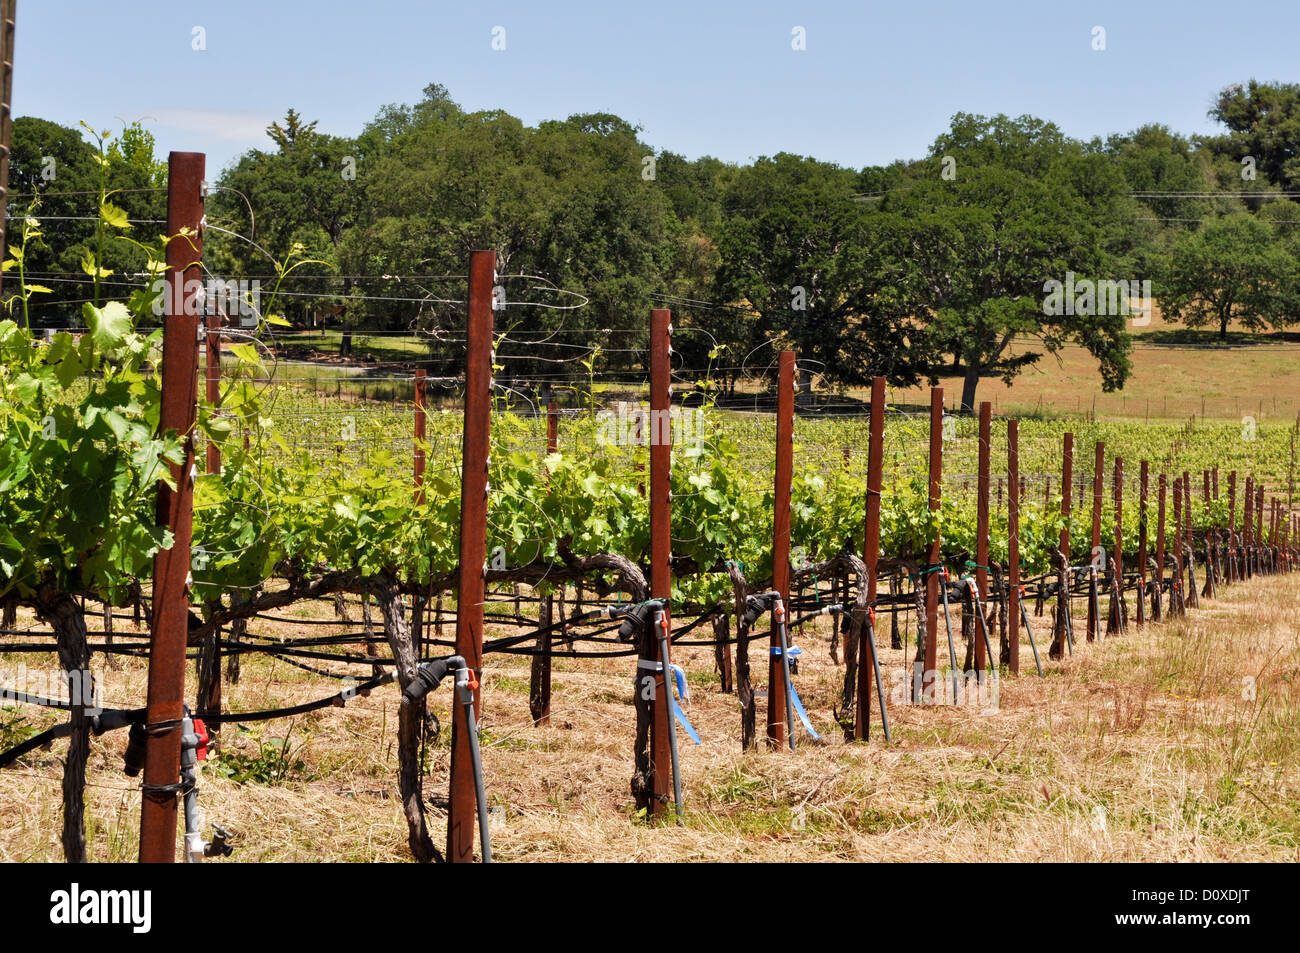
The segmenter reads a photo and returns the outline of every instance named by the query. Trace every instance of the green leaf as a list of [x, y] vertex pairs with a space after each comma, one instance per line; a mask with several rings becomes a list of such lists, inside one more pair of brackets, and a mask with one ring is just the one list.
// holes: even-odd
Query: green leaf
[[132, 328], [129, 310], [120, 302], [110, 302], [101, 308], [97, 308], [89, 303], [82, 304], [82, 312], [96, 347], [103, 351], [112, 351], [121, 345]]
[[129, 229], [133, 226], [128, 221], [127, 213], [122, 209], [108, 202], [103, 202], [100, 208], [100, 215], [105, 224], [111, 227], [121, 229]]

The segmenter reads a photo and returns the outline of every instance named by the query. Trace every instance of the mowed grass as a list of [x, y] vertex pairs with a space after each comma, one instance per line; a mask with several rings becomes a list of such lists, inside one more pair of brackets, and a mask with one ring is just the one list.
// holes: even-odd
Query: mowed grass
[[[1148, 327], [1133, 329], [1132, 370], [1122, 390], [1104, 394], [1096, 359], [1082, 346], [1066, 346], [1055, 356], [1047, 353], [1008, 384], [996, 378], [980, 380], [976, 400], [991, 400], [998, 415], [1095, 414], [1099, 417], [1181, 421], [1193, 416], [1236, 421], [1249, 414], [1258, 420], [1295, 420], [1300, 410], [1300, 341], [1293, 335], [1231, 334], [1231, 347], [1220, 347], [1215, 331], [1191, 331], [1163, 320], [1157, 309]], [[928, 387], [892, 390], [891, 401], [922, 406], [928, 405]], [[959, 406], [962, 386], [960, 376], [940, 376], [947, 406]], [[1036, 341], [1030, 346], [1012, 345], [1012, 353], [1045, 350]], [[853, 391], [856, 396], [867, 397], [866, 391]]]
[[[501, 861], [783, 860], [1300, 861], [1300, 590], [1293, 577], [1254, 580], [1228, 589], [1188, 617], [1090, 645], [1081, 638], [1075, 655], [1057, 663], [1045, 659], [1046, 619], [1035, 619], [1047, 676], [1036, 677], [1027, 643], [1022, 654], [1026, 674], [1001, 680], [997, 708], [890, 706], [894, 742], [885, 744], [875, 723], [869, 744], [845, 744], [833, 719], [844, 669], [831, 661], [827, 631], [806, 630], [794, 640], [806, 650], [795, 683], [824, 742], [801, 736], [798, 751], [740, 750], [737, 698], [719, 692], [710, 648], [681, 646], [674, 657], [693, 676], [688, 714], [704, 741], [698, 748], [682, 737], [686, 824], [649, 823], [635, 814], [630, 793], [633, 659], [556, 660], [551, 723], [534, 728], [527, 709], [528, 658], [490, 655], [485, 668], [483, 737], [495, 856]], [[397, 801], [395, 729], [398, 694], [390, 685], [368, 696], [287, 722], [223, 729], [226, 750], [256, 759], [263, 744], [288, 736], [292, 767], [282, 783], [237, 782], [205, 766], [200, 799], [208, 819], [236, 832], [235, 861], [398, 861], [408, 859], [405, 824]], [[0, 860], [59, 860], [61, 742], [0, 773]], [[139, 787], [120, 772], [124, 731], [93, 739], [87, 792], [90, 854], [94, 860], [133, 860], [138, 837]], [[243, 678], [226, 688], [227, 707], [237, 711], [292, 704], [335, 692], [338, 684], [265, 657], [245, 656]], [[443, 731], [428, 747], [425, 789], [435, 841], [444, 838], [450, 690], [446, 684], [432, 697]], [[145, 664], [130, 659], [104, 674], [108, 704], [139, 704], [145, 695]], [[907, 667], [904, 652], [880, 649], [890, 693]], [[765, 687], [764, 649], [755, 643], [751, 659], [759, 690]], [[293, 635], [290, 627], [259, 621], [253, 631]], [[38, 665], [29, 655], [3, 657], [6, 668]]]

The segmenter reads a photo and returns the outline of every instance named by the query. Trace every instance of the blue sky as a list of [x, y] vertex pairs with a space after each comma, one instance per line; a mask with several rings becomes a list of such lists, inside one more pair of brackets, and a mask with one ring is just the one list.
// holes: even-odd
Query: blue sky
[[[327, 133], [354, 134], [384, 103], [416, 101], [426, 83], [441, 82], [466, 109], [501, 108], [531, 124], [580, 112], [610, 111], [644, 127], [643, 138], [657, 148], [739, 162], [785, 150], [857, 167], [920, 156], [956, 111], [1037, 115], [1084, 139], [1159, 121], [1187, 134], [1215, 131], [1206, 113], [1216, 89], [1246, 79], [1300, 81], [1294, 39], [1300, 32], [1300, 2], [1251, 3], [1043, 0], [1035, 2], [750, 2], [456, 3], [403, 0], [190, 0], [19, 0], [14, 113], [119, 130], [122, 120], [144, 119], [160, 148], [204, 151], [214, 171], [248, 148], [268, 146], [263, 127], [293, 106]], [[505, 27], [505, 51], [492, 50], [493, 27]], [[1091, 49], [1095, 26], [1105, 27], [1106, 50]], [[792, 50], [792, 29], [805, 29], [806, 50]], [[194, 27], [204, 28], [206, 50], [193, 50]]]

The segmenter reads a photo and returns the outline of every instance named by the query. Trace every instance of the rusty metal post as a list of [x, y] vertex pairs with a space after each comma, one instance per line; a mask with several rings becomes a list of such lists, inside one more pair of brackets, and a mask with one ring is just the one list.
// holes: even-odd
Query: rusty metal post
[[176, 237], [166, 245], [167, 279], [172, 285], [169, 310], [164, 316], [160, 433], [174, 432], [183, 436], [183, 463], [170, 465], [175, 491], [159, 480], [156, 505], [157, 522], [171, 530], [174, 543], [154, 558], [146, 724], [153, 727], [146, 740], [139, 861], [162, 864], [175, 861], [178, 792], [189, 604], [187, 582], [191, 561], [195, 451], [193, 433], [197, 415], [199, 294], [185, 295], [187, 282], [201, 282], [204, 154], [172, 151], [169, 156], [167, 234], [172, 237], [187, 229], [189, 237]]
[[1064, 655], [1067, 643], [1067, 628], [1069, 624], [1065, 615], [1070, 611], [1070, 603], [1068, 591], [1070, 583], [1069, 565], [1070, 559], [1070, 531], [1071, 495], [1073, 476], [1073, 433], [1068, 432], [1063, 435], [1062, 492], [1061, 513], [1063, 520], [1059, 541], [1059, 553], [1066, 567], [1064, 578], [1066, 592], [1060, 595], [1058, 602], [1059, 609], [1056, 617], [1052, 657], [1060, 657]]
[[[533, 656], [530, 666], [530, 711], [535, 725], [547, 725], [550, 719], [552, 662], [551, 655], [553, 633], [547, 630], [538, 639], [537, 654]], [[546, 452], [548, 456], [558, 451], [558, 405], [551, 400], [547, 407], [547, 427]], [[546, 630], [554, 621], [554, 596], [546, 595], [541, 598], [539, 612], [539, 627]]]
[[[941, 536], [937, 531], [929, 545], [925, 570], [925, 594], [926, 626], [922, 668], [918, 678], [914, 674], [913, 685], [920, 688], [921, 697], [914, 701], [922, 705], [927, 697], [934, 701], [938, 680], [937, 645], [939, 587], [944, 584], [941, 566]], [[931, 390], [929, 450], [928, 508], [932, 512], [938, 512], [941, 508], [943, 449], [943, 388], [934, 386]]]
[[[885, 377], [874, 377], [872, 383], [869, 430], [867, 490], [864, 549], [863, 554], [867, 572], [868, 601], [873, 620], [875, 612], [874, 605], [878, 589], [878, 568], [880, 544], [880, 522], [883, 458], [883, 436], [885, 412]], [[870, 700], [876, 660], [873, 633], [863, 629], [859, 647], [857, 709], [854, 728], [856, 739], [864, 740], [869, 737]]]
[[1256, 487], [1257, 499], [1255, 509], [1256, 525], [1252, 539], [1254, 540], [1257, 552], [1257, 569], [1262, 572], [1263, 568], [1261, 563], [1263, 556], [1259, 551], [1263, 544], [1263, 509], [1265, 490], [1261, 482]]
[[[670, 485], [672, 440], [670, 411], [671, 407], [671, 310], [653, 309], [651, 315], [650, 356], [650, 547], [651, 553], [650, 598], [668, 600], [671, 596], [671, 508]], [[650, 737], [653, 781], [651, 807], [655, 815], [664, 812], [672, 791], [671, 753], [669, 733], [674, 730], [670, 705], [671, 682], [668, 677], [670, 659], [661, 657], [657, 639], [650, 639], [654, 643], [652, 657], [661, 667], [656, 676]], [[668, 618], [668, 607], [663, 611]]]
[[[1103, 441], [1096, 441], [1095, 448], [1093, 483], [1092, 518], [1090, 561], [1092, 567], [1089, 573], [1090, 591], [1095, 593], [1100, 584], [1096, 569], [1099, 554], [1103, 551], [1101, 545], [1101, 524], [1103, 501], [1103, 482], [1105, 445]], [[1092, 642], [1098, 634], [1100, 629], [1099, 608], [1099, 600], [1090, 597], [1088, 603], [1087, 639]]]
[[1236, 582], [1240, 578], [1237, 564], [1238, 540], [1236, 526], [1237, 504], [1237, 474], [1234, 470], [1229, 472], [1228, 481], [1228, 499], [1229, 503], [1228, 538], [1228, 582]]
[[[786, 350], [779, 353], [777, 398], [775, 482], [774, 486], [773, 589], [780, 593], [785, 606], [789, 606], [790, 551], [790, 495], [791, 491], [795, 373], [795, 352]], [[793, 731], [793, 726], [786, 726], [786, 708], [787, 690], [781, 653], [783, 649], [779, 630], [774, 617], [770, 639], [767, 723], [767, 738], [771, 747], [779, 748], [786, 739], [786, 729]]]
[[[1187, 604], [1183, 575], [1184, 568], [1183, 555], [1183, 483], [1181, 477], [1175, 477], [1173, 491], [1173, 530], [1174, 552], [1174, 573], [1170, 604], [1171, 612], [1184, 615]], [[1177, 602], [1172, 598], [1177, 594]]]
[[1247, 476], [1245, 482], [1245, 489], [1243, 501], [1243, 512], [1242, 549], [1243, 576], [1248, 579], [1253, 575], [1253, 568], [1251, 554], [1253, 547], [1253, 510], [1254, 500], [1253, 477]]
[[1162, 472], [1158, 480], [1158, 507], [1156, 547], [1156, 574], [1152, 606], [1152, 620], [1159, 622], [1163, 614], [1163, 584], [1165, 569], [1167, 531], [1166, 526], [1166, 505], [1168, 486], [1167, 475]]
[[1019, 523], [1020, 493], [1016, 490], [1020, 486], [1018, 438], [1018, 419], [1010, 419], [1008, 423], [1007, 439], [1008, 443], [1008, 561], [1008, 598], [1007, 621], [1008, 631], [1009, 669], [1014, 675], [1019, 675], [1019, 640], [1021, 625], [1020, 561], [1019, 544]]
[[[462, 450], [461, 508], [456, 623], [456, 652], [464, 658], [474, 681], [474, 710], [476, 725], [481, 715], [482, 642], [485, 589], [486, 533], [492, 383], [493, 293], [496, 278], [494, 250], [470, 252], [467, 310], [466, 382]], [[448, 862], [473, 862], [477, 803], [470, 738], [463, 705], [453, 705], [447, 856]]]
[[[979, 600], [973, 600], [974, 612], [980, 613], [979, 601], [983, 601], [986, 606], [994, 604], [989, 588], [988, 551], [989, 547], [990, 469], [992, 402], [984, 401], [979, 404], [978, 437], [977, 519], [975, 571], [976, 585], [979, 591]], [[987, 658], [988, 653], [984, 639], [980, 635], [983, 623], [977, 618], [974, 630], [974, 655], [976, 671], [983, 680], [985, 667], [993, 661]]]
[[1112, 609], [1114, 625], [1113, 629], [1108, 628], [1108, 634], [1123, 632], [1125, 611], [1123, 604], [1123, 532], [1122, 525], [1123, 503], [1123, 457], [1116, 457], [1114, 464], [1113, 479], [1114, 537], [1112, 560], [1112, 570], [1114, 585], [1113, 605]]
[[1136, 624], [1140, 627], [1145, 624], [1145, 607], [1148, 576], [1147, 560], [1148, 544], [1149, 465], [1148, 461], [1142, 460], [1140, 464], [1139, 491], [1139, 543], [1138, 564], [1139, 586], [1136, 607]]
[[0, 250], [6, 250], [11, 243], [7, 226], [8, 192], [11, 149], [13, 68], [15, 44], [16, 0], [0, 0]]

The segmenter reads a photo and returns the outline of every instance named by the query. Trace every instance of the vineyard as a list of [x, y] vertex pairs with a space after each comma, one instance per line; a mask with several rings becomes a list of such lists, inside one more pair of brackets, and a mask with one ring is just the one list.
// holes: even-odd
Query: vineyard
[[[206, 831], [198, 821], [199, 776], [250, 790], [357, 768], [345, 761], [309, 766], [291, 743], [295, 723], [323, 734], [373, 722], [375, 700], [387, 696], [398, 712], [364, 767], [371, 787], [396, 779], [407, 852], [419, 861], [491, 859], [491, 833], [518, 807], [494, 792], [493, 759], [574, 720], [599, 700], [599, 763], [623, 761], [628, 803], [613, 813], [629, 825], [698, 824], [683, 786], [694, 750], [786, 749], [832, 773], [839, 753], [899, 746], [894, 730], [927, 709], [951, 711], [973, 736], [998, 707], [1003, 681], [1051, 680], [1089, 650], [1142, 643], [1262, 578], [1294, 570], [1300, 537], [1294, 491], [1300, 423], [1147, 425], [1093, 420], [995, 419], [987, 402], [975, 415], [950, 414], [937, 387], [928, 410], [893, 404], [880, 377], [868, 403], [809, 400], [791, 350], [751, 363], [760, 389], [753, 409], [715, 403], [682, 367], [667, 309], [648, 314], [648, 393], [633, 385], [622, 401], [603, 401], [591, 348], [576, 348], [590, 370], [589, 387], [563, 390], [510, 377], [510, 363], [553, 332], [530, 332], [527, 317], [528, 277], [497, 274], [494, 252], [475, 252], [462, 276], [463, 336], [438, 342], [461, 353], [454, 374], [401, 359], [370, 369], [365, 380], [383, 399], [320, 365], [289, 365], [273, 300], [250, 330], [205, 313], [184, 282], [203, 272], [202, 156], [173, 153], [166, 240], [140, 246], [148, 273], [174, 286], [159, 329], [150, 284], [117, 301], [98, 288], [112, 276], [91, 255], [85, 269], [96, 285], [79, 331], [37, 336], [20, 314], [40, 287], [23, 276], [23, 247], [40, 236], [39, 215], [29, 215], [5, 271], [18, 285], [15, 317], [0, 322], [0, 593], [5, 671], [54, 655], [65, 676], [45, 693], [3, 684], [0, 766], [47, 801], [61, 759], [61, 849], [67, 860], [132, 857], [129, 823], [86, 825], [86, 790], [140, 774], [139, 858], [172, 861], [183, 822], [185, 860], [267, 850], [256, 830]], [[127, 241], [128, 224], [103, 191], [98, 226], [108, 240]], [[831, 821], [805, 818], [816, 790], [779, 810], [783, 821], [834, 833]], [[712, 708], [696, 730], [692, 692], [726, 697], [731, 726]], [[430, 832], [430, 812], [446, 823], [446, 846]], [[293, 258], [274, 263], [281, 279], [299, 264]]]

